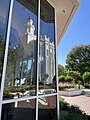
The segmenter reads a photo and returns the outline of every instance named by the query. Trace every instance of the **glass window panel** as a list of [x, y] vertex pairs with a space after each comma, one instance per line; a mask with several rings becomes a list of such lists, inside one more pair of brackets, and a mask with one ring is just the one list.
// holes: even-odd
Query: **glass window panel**
[[9, 4], [10, 0], [0, 0], [0, 87], [1, 85], [1, 79], [2, 73], [3, 59], [4, 55], [5, 43], [6, 32], [7, 22], [8, 12], [9, 8]]
[[8, 57], [6, 73], [4, 91], [4, 99], [18, 98], [21, 97], [27, 96], [31, 96], [35, 95], [36, 81], [36, 51], [37, 33], [37, 0], [16, 0], [14, 3], [13, 13], [12, 18], [12, 23], [10, 37], [9, 48], [8, 53]]
[[45, 0], [41, 0], [41, 5], [40, 3], [41, 8], [40, 19], [40, 38], [39, 42], [40, 41], [39, 45], [40, 49], [39, 56], [39, 77], [38, 75], [39, 79], [39, 93], [37, 94], [41, 95], [44, 94], [48, 94], [56, 92], [56, 79], [55, 62], [55, 22], [54, 18], [55, 18], [54, 12], [54, 8]]
[[2, 115], [1, 120], [35, 120], [35, 110], [36, 112], [35, 107], [35, 99], [33, 100], [29, 100], [21, 101], [13, 103], [11, 103], [3, 104], [2, 109]]
[[56, 117], [57, 113], [56, 106], [56, 96], [50, 96], [48, 97], [42, 97], [44, 98], [40, 97], [38, 100], [39, 110], [39, 119], [37, 120], [57, 120]]

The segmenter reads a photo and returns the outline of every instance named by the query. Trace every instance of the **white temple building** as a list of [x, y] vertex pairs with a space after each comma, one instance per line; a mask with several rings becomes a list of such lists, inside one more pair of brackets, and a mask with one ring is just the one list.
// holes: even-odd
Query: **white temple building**
[[[53, 42], [51, 42], [50, 38], [45, 35], [44, 37], [40, 36], [40, 42], [39, 46], [40, 44], [39, 48], [40, 46], [39, 61], [39, 82], [43, 84], [52, 84], [53, 82], [53, 78], [55, 74], [55, 47]], [[36, 78], [35, 74], [36, 75], [35, 71], [36, 69], [36, 45], [37, 37], [34, 32], [35, 32], [35, 27], [33, 23], [33, 21], [31, 17], [30, 16], [27, 20], [27, 23], [25, 25], [25, 30], [24, 34], [20, 37], [21, 45], [22, 47], [23, 45], [23, 60], [27, 60], [27, 64], [30, 59], [32, 63], [31, 70], [31, 74], [32, 78], [30, 79], [33, 79], [29, 82], [32, 82], [34, 85]]]

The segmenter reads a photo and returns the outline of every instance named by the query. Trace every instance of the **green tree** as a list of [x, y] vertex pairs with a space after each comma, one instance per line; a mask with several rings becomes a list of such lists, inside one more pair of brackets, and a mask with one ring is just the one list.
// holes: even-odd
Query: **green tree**
[[64, 73], [64, 66], [63, 66], [59, 64], [58, 67], [58, 76], [65, 74]]
[[59, 76], [59, 82], [65, 82], [65, 77], [66, 76], [63, 75]]
[[88, 45], [82, 45], [76, 46], [71, 50], [67, 56], [66, 63], [66, 68], [70, 70], [71, 71], [79, 71], [77, 72], [81, 73], [81, 75], [85, 72], [87, 71], [90, 72], [90, 44], [86, 44]]
[[85, 72], [82, 76], [82, 77], [84, 81], [84, 83], [88, 83], [89, 85], [90, 81], [90, 72]]
[[4, 48], [4, 43], [5, 43], [2, 36], [0, 34], [0, 73], [2, 70], [2, 66], [3, 60]]
[[65, 81], [68, 82], [70, 82], [71, 84], [72, 80], [72, 77], [67, 74], [65, 77]]
[[69, 71], [68, 69], [67, 76], [69, 76], [69, 78], [72, 82], [73, 80], [73, 83], [77, 84], [81, 82], [81, 76], [79, 72], [77, 71]]
[[10, 83], [13, 87], [14, 84], [15, 74], [16, 71], [18, 74], [19, 69], [20, 68], [15, 66], [18, 66], [20, 59], [19, 61], [20, 56], [19, 58], [19, 53], [17, 49], [18, 48], [13, 48], [10, 46], [9, 45], [8, 54], [7, 61], [6, 74], [5, 86], [7, 86], [10, 81]]

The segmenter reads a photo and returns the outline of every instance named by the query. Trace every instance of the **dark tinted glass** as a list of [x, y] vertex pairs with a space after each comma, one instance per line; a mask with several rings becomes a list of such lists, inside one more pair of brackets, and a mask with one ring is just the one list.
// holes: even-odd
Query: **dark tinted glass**
[[2, 116], [1, 120], [35, 120], [35, 100], [28, 100], [24, 101], [21, 101], [13, 103], [8, 103], [3, 105], [2, 108]]
[[57, 113], [56, 115], [57, 111], [56, 113], [56, 96], [51, 96], [47, 97], [42, 97], [44, 98], [40, 97], [38, 100], [39, 110], [39, 120], [57, 120], [56, 117]]

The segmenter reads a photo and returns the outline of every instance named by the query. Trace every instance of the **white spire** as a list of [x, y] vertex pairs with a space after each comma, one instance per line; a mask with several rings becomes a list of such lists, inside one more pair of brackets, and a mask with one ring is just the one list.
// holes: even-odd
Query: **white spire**
[[33, 21], [31, 17], [29, 15], [29, 19], [28, 17], [27, 22], [25, 26], [25, 33], [31, 33], [29, 34], [34, 35], [35, 27], [33, 24]]

